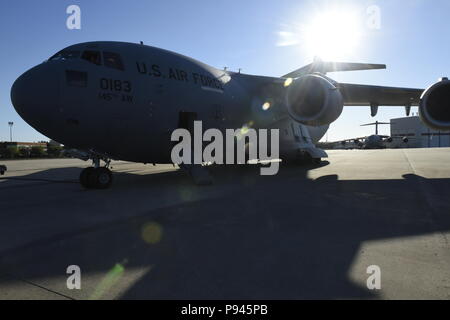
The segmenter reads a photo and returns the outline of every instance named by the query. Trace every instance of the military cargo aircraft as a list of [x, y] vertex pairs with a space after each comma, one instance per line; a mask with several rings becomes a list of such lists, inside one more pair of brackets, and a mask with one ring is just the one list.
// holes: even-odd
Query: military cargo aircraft
[[376, 121], [375, 123], [364, 124], [360, 126], [375, 126], [375, 134], [369, 136], [339, 141], [335, 142], [346, 148], [373, 149], [387, 149], [387, 144], [392, 143], [396, 139], [400, 139], [405, 145], [409, 142], [409, 138], [407, 137], [392, 136], [380, 135], [378, 129], [379, 125], [389, 125], [392, 123], [388, 123]]
[[[426, 90], [339, 83], [326, 76], [327, 72], [380, 69], [386, 69], [385, 65], [317, 61], [281, 77], [257, 76], [217, 69], [180, 54], [141, 44], [117, 42], [89, 42], [69, 46], [23, 74], [14, 83], [11, 90], [12, 103], [19, 114], [27, 123], [46, 136], [89, 155], [94, 164], [80, 173], [80, 183], [87, 188], [105, 189], [111, 185], [112, 175], [109, 166], [111, 159], [147, 163], [171, 163], [171, 133], [178, 128], [191, 129], [193, 121], [201, 120], [204, 129], [215, 128], [221, 130], [246, 127], [280, 129], [280, 157], [284, 162], [306, 156], [317, 163], [328, 154], [314, 146], [326, 133], [329, 127], [342, 113], [344, 106], [370, 106], [372, 116], [376, 116], [379, 106], [404, 106], [408, 114], [413, 106], [419, 106], [422, 119], [430, 128], [450, 130], [450, 80], [443, 78]], [[201, 170], [199, 165], [182, 166], [195, 177]]]
[[395, 139], [401, 139], [402, 143], [406, 146], [410, 140], [406, 137], [400, 137], [394, 136], [394, 137], [379, 135], [371, 135], [371, 136], [360, 138], [355, 139], [355, 144], [361, 149], [386, 149], [388, 144], [392, 143]]

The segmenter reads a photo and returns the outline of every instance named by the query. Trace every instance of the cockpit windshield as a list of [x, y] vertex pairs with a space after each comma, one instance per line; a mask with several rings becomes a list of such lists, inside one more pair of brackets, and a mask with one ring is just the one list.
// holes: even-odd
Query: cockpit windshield
[[99, 51], [92, 51], [88, 50], [83, 52], [82, 59], [94, 64], [99, 65], [101, 65], [102, 64], [101, 59], [101, 55]]
[[106, 51], [86, 50], [82, 52], [74, 50], [62, 50], [57, 53], [48, 59], [51, 61], [57, 61], [77, 59], [81, 59], [89, 62], [96, 65], [123, 71], [125, 70], [124, 64], [120, 54], [113, 52]]
[[121, 70], [123, 71], [124, 69], [123, 63], [121, 58], [119, 54], [105, 51], [106, 52], [103, 52], [104, 61], [104, 65], [107, 67], [116, 69]]
[[67, 50], [63, 50], [50, 57], [49, 60], [55, 61], [60, 60], [64, 60], [75, 59], [79, 58], [80, 54], [80, 51]]

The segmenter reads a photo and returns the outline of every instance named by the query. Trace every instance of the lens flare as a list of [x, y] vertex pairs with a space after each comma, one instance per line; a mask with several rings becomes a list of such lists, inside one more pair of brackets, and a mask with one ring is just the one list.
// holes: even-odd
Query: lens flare
[[284, 87], [288, 87], [292, 84], [293, 80], [292, 78], [287, 78], [284, 83]]
[[117, 263], [105, 276], [101, 281], [97, 287], [95, 289], [93, 293], [89, 298], [89, 300], [98, 300], [102, 298], [122, 277], [125, 271], [125, 268], [123, 264]]
[[249, 131], [249, 127], [246, 125], [241, 128], [241, 133], [242, 135], [246, 135]]
[[266, 111], [270, 109], [271, 105], [270, 102], [265, 102], [262, 107], [262, 110]]
[[156, 244], [160, 242], [162, 237], [163, 232], [163, 228], [158, 223], [152, 222], [148, 223], [143, 226], [141, 234], [144, 241], [150, 244]]

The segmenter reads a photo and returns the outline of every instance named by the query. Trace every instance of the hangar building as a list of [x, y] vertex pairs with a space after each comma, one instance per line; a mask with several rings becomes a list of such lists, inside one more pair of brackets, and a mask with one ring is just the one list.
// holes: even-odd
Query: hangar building
[[[413, 148], [431, 148], [450, 147], [450, 131], [439, 131], [430, 129], [424, 125], [418, 116], [407, 117], [395, 119], [391, 119], [391, 136], [394, 137], [393, 147], [405, 147], [401, 139], [405, 137], [408, 138], [408, 147]], [[398, 139], [394, 138], [398, 137]]]

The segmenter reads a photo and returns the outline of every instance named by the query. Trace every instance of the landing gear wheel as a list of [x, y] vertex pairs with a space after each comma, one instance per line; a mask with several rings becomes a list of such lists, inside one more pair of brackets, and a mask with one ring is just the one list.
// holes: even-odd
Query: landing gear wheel
[[112, 174], [110, 170], [104, 167], [99, 167], [101, 168], [94, 169], [96, 170], [93, 176], [94, 178], [95, 176], [95, 182], [94, 187], [98, 189], [106, 189], [110, 187], [112, 183], [113, 179], [113, 178]]
[[83, 170], [80, 175], [80, 183], [84, 188], [89, 189], [106, 189], [110, 187], [113, 181], [113, 177], [111, 171], [107, 168], [102, 167], [96, 168], [91, 167]]
[[89, 168], [83, 169], [81, 173], [80, 174], [79, 180], [81, 185], [85, 188], [88, 189], [92, 188], [91, 184], [90, 183], [90, 178], [93, 173], [94, 173], [95, 169], [96, 168], [90, 167]]
[[316, 165], [320, 165], [322, 163], [322, 159], [320, 158], [313, 158], [312, 161], [313, 164]]

